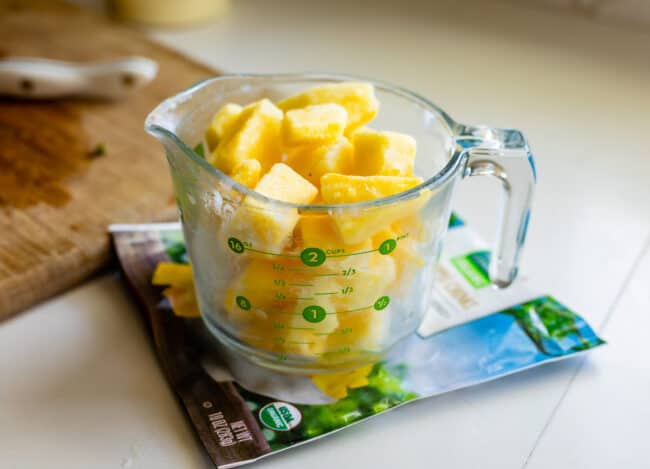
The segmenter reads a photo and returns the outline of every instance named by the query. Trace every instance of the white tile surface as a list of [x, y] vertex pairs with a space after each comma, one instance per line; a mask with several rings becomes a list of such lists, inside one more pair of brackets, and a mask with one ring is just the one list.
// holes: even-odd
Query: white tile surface
[[584, 363], [535, 450], [532, 454], [528, 465], [529, 469], [551, 468], [560, 456], [564, 466], [577, 469], [599, 467], [650, 468], [650, 456], [648, 452], [648, 436], [650, 432], [650, 355], [648, 351], [648, 331], [650, 327], [650, 238], [645, 253], [632, 279], [613, 310], [611, 318], [602, 332], [611, 343], [608, 347], [595, 351], [591, 360]]
[[[645, 144], [650, 106], [650, 36], [509, 5], [492, 5], [490, 9], [429, 2], [320, 2], [233, 0], [234, 9], [217, 23], [194, 30], [156, 32], [153, 37], [224, 70], [260, 72], [318, 70], [362, 74], [408, 86], [433, 99], [461, 121], [523, 128], [537, 157], [539, 183], [524, 266], [543, 288], [585, 316], [596, 327], [601, 325], [642, 251], [650, 229], [650, 156]], [[206, 462], [162, 378], [134, 308], [124, 298], [115, 279], [98, 280], [0, 327], [0, 420], [6, 415], [19, 432], [0, 424], [0, 454], [11, 454], [22, 468], [53, 460], [63, 467], [114, 467], [130, 454], [132, 443], [142, 455], [131, 467], [197, 467]], [[419, 467], [432, 464], [447, 468], [521, 468], [567, 389], [580, 362], [575, 359], [432, 400], [416, 403], [321, 441], [262, 462], [259, 467]], [[474, 180], [464, 183], [457, 200], [458, 210], [478, 229], [490, 237], [498, 192], [490, 181]], [[607, 335], [612, 344], [588, 359], [584, 370], [594, 370], [611, 389], [620, 381], [636, 379], [628, 369], [644, 365], [625, 348], [611, 353], [630, 364], [614, 375], [606, 361], [617, 340]], [[552, 421], [530, 463], [535, 467], [566, 466], [552, 442], [575, 436]], [[574, 401], [597, 402], [601, 391], [587, 386]], [[635, 272], [633, 281], [650, 284], [648, 269]], [[35, 440], [48, 451], [26, 453]], [[630, 445], [630, 458], [645, 456], [636, 445]], [[592, 467], [610, 467], [606, 459], [594, 458]], [[600, 440], [584, 437], [583, 452]], [[567, 400], [559, 408], [583, 409]], [[617, 307], [610, 325], [621, 314]], [[621, 414], [621, 423], [633, 417]]]
[[0, 465], [4, 468], [180, 468], [207, 467], [207, 457], [200, 450], [190, 425], [163, 378], [144, 325], [117, 276], [107, 276], [96, 280], [1, 325], [0, 331]]

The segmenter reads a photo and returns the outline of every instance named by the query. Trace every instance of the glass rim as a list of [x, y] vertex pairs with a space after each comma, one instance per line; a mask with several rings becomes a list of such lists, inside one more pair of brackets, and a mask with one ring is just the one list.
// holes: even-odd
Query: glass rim
[[416, 198], [425, 190], [431, 191], [443, 185], [456, 171], [461, 161], [463, 152], [453, 148], [449, 159], [443, 168], [413, 188], [384, 197], [365, 201], [337, 204], [304, 204], [288, 202], [268, 197], [239, 183], [223, 172], [215, 167], [189, 147], [174, 132], [156, 123], [157, 117], [173, 110], [179, 104], [188, 100], [197, 91], [213, 83], [238, 79], [266, 79], [272, 82], [295, 82], [306, 81], [335, 82], [352, 81], [372, 84], [375, 88], [395, 94], [419, 105], [442, 118], [449, 130], [449, 135], [453, 139], [458, 135], [457, 130], [461, 125], [449, 116], [446, 112], [426, 98], [417, 93], [405, 88], [381, 81], [353, 75], [330, 73], [297, 73], [267, 74], [243, 73], [245, 74], [226, 74], [201, 80], [180, 92], [162, 101], [148, 115], [145, 120], [145, 130], [154, 136], [161, 135], [172, 141], [191, 161], [218, 179], [226, 182], [246, 197], [252, 197], [264, 203], [286, 208], [294, 208], [300, 211], [325, 211], [345, 209], [362, 209], [379, 207]]

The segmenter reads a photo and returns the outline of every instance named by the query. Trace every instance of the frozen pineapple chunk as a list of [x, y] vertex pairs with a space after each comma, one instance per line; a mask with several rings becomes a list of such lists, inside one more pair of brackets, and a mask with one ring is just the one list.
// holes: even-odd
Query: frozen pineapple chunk
[[329, 204], [338, 204], [358, 202], [382, 198], [405, 191], [418, 185], [423, 181], [418, 177], [374, 176], [356, 176], [333, 173], [329, 173], [324, 175], [321, 179], [321, 192], [324, 201]]
[[[242, 204], [234, 215], [229, 225], [228, 236], [233, 236], [251, 243], [254, 249], [261, 249], [279, 252], [288, 241], [299, 219], [298, 209], [291, 207], [282, 207], [258, 199], [253, 196], [247, 196]], [[282, 163], [276, 163], [269, 172], [264, 175], [256, 186], [255, 191], [269, 198], [297, 204], [306, 204], [312, 202], [319, 191], [316, 187], [288, 166]]]
[[403, 226], [398, 222], [385, 229], [382, 229], [373, 236], [372, 241], [374, 246], [379, 246], [388, 239], [392, 239], [396, 241], [395, 246], [389, 256], [395, 260], [397, 271], [397, 276], [402, 284], [410, 282], [415, 272], [421, 268], [425, 263], [418, 251], [418, 242], [413, 237], [409, 227]]
[[368, 376], [372, 370], [373, 365], [368, 365], [349, 371], [334, 373], [319, 374], [311, 377], [312, 382], [325, 394], [335, 399], [342, 399], [348, 395], [348, 388], [352, 389], [368, 385]]
[[[310, 280], [301, 272], [289, 269], [290, 265], [282, 262], [283, 270], [277, 270], [278, 263], [261, 259], [253, 259], [231, 283], [224, 296], [224, 308], [237, 329], [237, 335], [252, 345], [274, 352], [310, 356], [322, 352], [327, 342], [327, 334], [338, 327], [338, 323], [336, 314], [328, 314], [316, 321], [310, 321], [305, 318], [311, 312], [303, 313], [310, 303], [294, 299], [309, 296], [311, 287], [306, 283]], [[334, 312], [334, 307], [324, 298], [316, 303], [329, 313]]]
[[205, 133], [205, 137], [209, 150], [213, 151], [217, 146], [220, 141], [229, 137], [233, 133], [236, 128], [236, 124], [239, 120], [242, 110], [242, 106], [232, 103], [228, 103], [223, 106], [215, 115]]
[[364, 128], [356, 131], [352, 136], [355, 159], [355, 174], [362, 175], [375, 175], [412, 176], [416, 150], [416, 141], [411, 136], [397, 132], [385, 131], [380, 131]]
[[[297, 302], [295, 311], [299, 314], [291, 316], [286, 331], [283, 331], [285, 340], [282, 344], [287, 353], [291, 353], [314, 357], [315, 354], [319, 354], [326, 351], [328, 335], [338, 327], [338, 319], [336, 314], [332, 314], [335, 310], [330, 301], [322, 298], [316, 302], [316, 305], [310, 305], [304, 302]], [[307, 308], [317, 306], [326, 311], [324, 319], [317, 322], [308, 321], [305, 317], [314, 317]], [[308, 294], [303, 287], [303, 294]]]
[[245, 160], [238, 164], [234, 169], [231, 177], [239, 183], [249, 188], [254, 188], [260, 180], [261, 172], [261, 163], [257, 160], [249, 159], [251, 160]]
[[371, 84], [365, 83], [346, 82], [319, 86], [309, 89], [280, 101], [277, 106], [284, 111], [295, 109], [317, 104], [334, 103], [341, 105], [346, 109], [348, 116], [345, 132], [349, 132], [372, 120], [378, 112], [379, 103], [375, 95], [374, 88]]
[[[321, 179], [321, 194], [325, 203], [332, 204], [339, 204], [359, 202], [381, 198], [405, 191], [416, 186], [422, 182], [419, 177], [379, 176], [351, 176], [331, 173], [324, 175]], [[414, 214], [428, 199], [429, 193], [424, 191], [411, 199], [377, 207], [369, 207], [354, 213], [345, 212], [333, 215], [339, 234], [346, 244], [353, 244], [358, 243], [387, 227], [398, 219]]]
[[305, 204], [309, 203], [316, 197], [318, 190], [316, 187], [287, 165], [283, 163], [278, 163], [273, 165], [269, 172], [263, 176], [255, 188], [255, 191], [267, 197], [274, 199], [297, 204]]
[[188, 287], [193, 288], [193, 277], [190, 265], [168, 262], [160, 262], [157, 266], [152, 278], [152, 285], [172, 285], [180, 287]]
[[[340, 347], [349, 346], [352, 351], [364, 351], [376, 349], [380, 344], [388, 326], [391, 308], [390, 289], [397, 279], [397, 270], [394, 260], [389, 256], [375, 254], [367, 268], [357, 269], [355, 273], [343, 282], [343, 288], [348, 287], [352, 293], [338, 299], [337, 305], [339, 328], [345, 329], [346, 334], [333, 334], [329, 336], [328, 349], [335, 350]], [[377, 301], [388, 296], [388, 305], [381, 304]]]
[[169, 301], [175, 315], [190, 318], [200, 316], [197, 300], [195, 294], [192, 271], [190, 266], [186, 264], [182, 264], [166, 262], [161, 262], [157, 266], [152, 279], [152, 285], [169, 285], [162, 293]]
[[[276, 286], [273, 281], [277, 276], [277, 272], [273, 270], [273, 263], [264, 259], [254, 259], [245, 266], [239, 275], [234, 278], [228, 287], [224, 296], [224, 307], [233, 322], [239, 325], [244, 325], [254, 322], [258, 323], [271, 319], [269, 311], [278, 309], [280, 310], [288, 306], [284, 301], [278, 299], [275, 295]], [[272, 327], [269, 322], [268, 327]]]
[[221, 140], [209, 158], [209, 162], [225, 173], [231, 175], [236, 166], [245, 160], [254, 159], [259, 161], [263, 172], [267, 170], [276, 162], [280, 161], [281, 155], [281, 134], [283, 115], [282, 111], [266, 98], [244, 108], [237, 119], [236, 130], [229, 136]]
[[327, 215], [303, 215], [299, 221], [298, 228], [303, 247], [318, 247], [323, 250], [330, 249], [334, 249], [342, 245], [342, 241], [337, 233], [331, 217]]
[[[345, 244], [339, 235], [333, 217], [326, 215], [303, 215], [298, 225], [301, 240], [304, 247], [317, 247], [332, 255], [347, 254], [371, 249], [371, 239], [366, 239], [359, 243], [353, 245]], [[355, 262], [359, 263], [361, 260], [357, 259]], [[333, 259], [328, 262], [335, 260]]]
[[290, 146], [303, 145], [310, 145], [332, 143], [342, 136], [347, 123], [347, 111], [341, 106], [337, 104], [331, 103], [327, 104], [310, 105], [303, 108], [290, 110], [286, 112], [284, 120], [284, 140], [285, 144]]
[[324, 174], [333, 173], [349, 174], [353, 167], [353, 147], [349, 140], [344, 137], [340, 137], [336, 142], [316, 147], [305, 146], [297, 148], [289, 153], [286, 163], [317, 187], [320, 186], [320, 179]]

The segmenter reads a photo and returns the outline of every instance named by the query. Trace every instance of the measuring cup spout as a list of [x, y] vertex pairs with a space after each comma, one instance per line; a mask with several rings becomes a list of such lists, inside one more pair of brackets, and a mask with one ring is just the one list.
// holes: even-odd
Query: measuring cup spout
[[176, 131], [185, 114], [183, 111], [183, 106], [178, 106], [178, 96], [166, 100], [159, 104], [147, 117], [145, 121], [145, 131], [160, 141], [165, 147], [169, 151], [173, 153], [180, 149], [178, 144], [180, 140], [178, 135], [176, 135]]

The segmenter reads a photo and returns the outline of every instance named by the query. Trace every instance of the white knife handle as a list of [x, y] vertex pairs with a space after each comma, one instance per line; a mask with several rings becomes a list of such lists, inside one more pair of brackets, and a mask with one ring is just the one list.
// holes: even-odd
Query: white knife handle
[[26, 98], [57, 98], [67, 96], [85, 96], [105, 98], [119, 98], [149, 83], [157, 74], [158, 66], [155, 61], [141, 57], [132, 57], [108, 62], [96, 62], [78, 63], [36, 58], [13, 58], [0, 60], [0, 95], [8, 95]]

